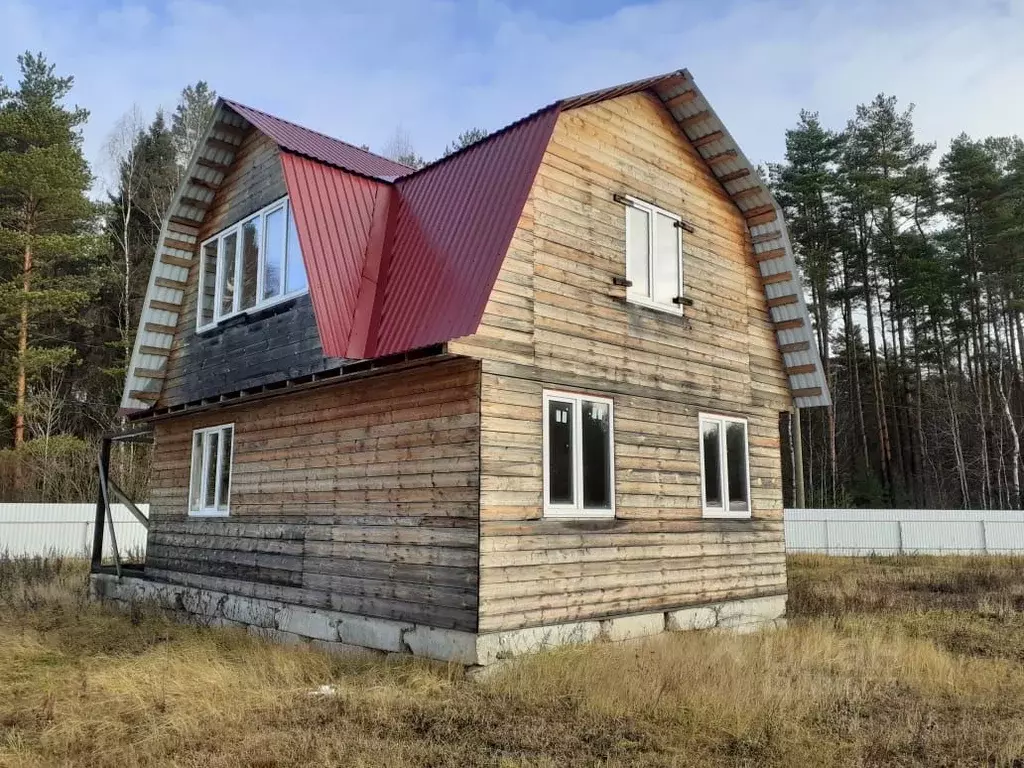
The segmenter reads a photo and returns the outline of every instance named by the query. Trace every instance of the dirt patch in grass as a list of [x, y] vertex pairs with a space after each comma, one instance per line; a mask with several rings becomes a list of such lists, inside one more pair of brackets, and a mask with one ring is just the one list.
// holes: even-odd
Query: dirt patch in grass
[[237, 631], [182, 626], [157, 613], [115, 614], [86, 600], [84, 564], [62, 561], [0, 562], [0, 766], [410, 766], [1013, 765], [1024, 757], [1024, 640], [1013, 597], [1020, 589], [1016, 562], [991, 559], [848, 560], [800, 558], [791, 563], [792, 625], [784, 631], [746, 636], [717, 633], [692, 633], [658, 637], [647, 642], [571, 648], [515, 661], [483, 682], [466, 682], [460, 668], [411, 660], [330, 656], [311, 649], [273, 646]]

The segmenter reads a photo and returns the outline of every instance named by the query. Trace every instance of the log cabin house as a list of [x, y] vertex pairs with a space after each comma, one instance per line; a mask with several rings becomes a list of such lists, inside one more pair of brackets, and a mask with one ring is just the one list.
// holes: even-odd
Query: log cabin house
[[244, 625], [275, 638], [409, 653], [475, 665], [554, 643], [634, 637], [670, 629], [769, 624], [784, 614], [786, 586], [782, 515], [780, 413], [830, 402], [794, 257], [779, 206], [686, 70], [554, 102], [459, 152], [416, 170], [232, 101], [220, 99], [168, 215], [155, 259], [122, 403], [124, 414], [154, 437], [147, 555], [143, 570], [115, 574], [95, 563], [93, 592], [108, 600], [154, 599], [215, 623]]

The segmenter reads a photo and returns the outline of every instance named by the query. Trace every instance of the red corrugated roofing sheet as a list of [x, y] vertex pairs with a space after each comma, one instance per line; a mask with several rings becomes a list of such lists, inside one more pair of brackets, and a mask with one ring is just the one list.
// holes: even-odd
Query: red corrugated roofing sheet
[[396, 182], [398, 202], [380, 294], [380, 321], [373, 346], [366, 351], [376, 356], [413, 349], [471, 334], [476, 331], [557, 118], [557, 110], [547, 109], [449, 158]]
[[322, 344], [328, 356], [345, 357], [353, 323], [356, 316], [366, 254], [377, 200], [390, 185], [361, 177], [298, 155], [282, 151], [281, 161], [297, 230]]
[[361, 178], [287, 151], [281, 154], [286, 184], [292, 203], [322, 343], [326, 355], [349, 358], [368, 358], [407, 351], [475, 333], [555, 123], [558, 111], [549, 107], [444, 160], [389, 184]]
[[224, 103], [276, 142], [281, 148], [354, 173], [383, 180], [390, 180], [411, 173], [413, 169], [350, 144], [330, 137], [239, 103], [224, 99]]

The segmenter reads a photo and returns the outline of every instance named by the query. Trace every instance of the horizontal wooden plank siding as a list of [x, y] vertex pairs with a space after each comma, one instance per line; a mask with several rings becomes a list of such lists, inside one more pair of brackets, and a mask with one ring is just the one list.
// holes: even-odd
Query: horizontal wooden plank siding
[[[481, 356], [481, 474], [480, 631], [492, 631], [786, 592], [778, 414], [792, 404], [745, 220], [658, 102], [648, 94], [636, 94], [567, 112], [560, 117], [477, 335], [450, 343], [450, 351]], [[614, 399], [616, 520], [597, 521], [543, 520], [542, 393], [545, 388], [590, 392]], [[615, 194], [631, 195], [679, 214], [696, 229], [683, 235], [684, 295], [693, 302], [682, 317], [626, 303], [613, 279], [625, 277], [625, 211]], [[698, 414], [709, 410], [748, 418], [753, 520], [704, 520], [700, 506]]]
[[[267, 596], [287, 587], [290, 602], [442, 627], [473, 630], [476, 626], [479, 518], [479, 362], [470, 360], [449, 360], [230, 408], [156, 423], [147, 565], [165, 581]], [[192, 518], [187, 515], [191, 435], [194, 429], [233, 422], [235, 431], [229, 518]]]

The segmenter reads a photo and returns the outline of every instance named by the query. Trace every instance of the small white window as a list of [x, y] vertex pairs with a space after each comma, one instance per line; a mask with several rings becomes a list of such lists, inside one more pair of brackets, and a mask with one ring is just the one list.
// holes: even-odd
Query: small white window
[[290, 203], [287, 198], [283, 198], [204, 242], [200, 251], [199, 304], [197, 314], [197, 330], [201, 331], [242, 312], [267, 306], [307, 291], [307, 282]]
[[626, 213], [626, 277], [630, 284], [627, 290], [627, 299], [631, 302], [677, 314], [682, 314], [682, 245], [680, 217], [650, 204], [633, 198], [627, 198]]
[[614, 464], [613, 403], [611, 399], [569, 393], [545, 391], [543, 395], [544, 511], [546, 517], [614, 517]]
[[703, 513], [705, 517], [720, 517], [749, 518], [751, 514], [749, 482], [749, 468], [747, 422], [743, 419], [714, 415], [701, 414], [699, 418], [702, 498]]
[[233, 425], [222, 425], [193, 431], [189, 501], [189, 514], [193, 516], [227, 516], [229, 512], [230, 485], [233, 453]]

